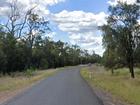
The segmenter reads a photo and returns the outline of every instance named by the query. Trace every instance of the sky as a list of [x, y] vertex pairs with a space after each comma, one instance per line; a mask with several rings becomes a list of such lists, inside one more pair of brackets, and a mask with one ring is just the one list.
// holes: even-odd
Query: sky
[[[104, 25], [102, 24], [106, 24], [106, 18], [108, 15], [108, 6], [110, 5], [115, 6], [117, 3], [117, 1], [126, 2], [129, 4], [135, 3], [135, 0], [17, 0], [17, 4], [18, 4], [20, 10], [23, 6], [24, 7], [24, 11], [22, 8], [22, 13], [24, 14], [28, 9], [34, 6], [36, 6], [35, 11], [36, 12], [40, 15], [49, 19], [50, 23], [50, 27], [52, 31], [53, 32], [47, 35], [56, 41], [60, 40], [71, 44], [75, 44], [79, 45], [82, 49], [86, 49], [87, 50], [91, 53], [91, 52], [95, 51], [96, 54], [102, 55], [104, 51], [104, 49], [102, 45], [102, 33], [98, 28], [98, 27]], [[1, 17], [9, 13], [9, 10], [8, 3], [12, 1], [13, 0], [0, 0], [0, 15]]]

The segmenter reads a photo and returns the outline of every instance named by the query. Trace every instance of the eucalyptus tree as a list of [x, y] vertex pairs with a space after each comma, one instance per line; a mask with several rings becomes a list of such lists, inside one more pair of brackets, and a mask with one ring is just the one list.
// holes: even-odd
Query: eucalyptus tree
[[[131, 74], [132, 79], [133, 78], [135, 77], [134, 72], [134, 54], [136, 50], [138, 43], [140, 40], [139, 36], [139, 32], [138, 32], [140, 28], [138, 21], [138, 20], [140, 17], [140, 9], [139, 5], [133, 4], [127, 4], [126, 2], [122, 3], [123, 2], [118, 2], [116, 6], [110, 6], [109, 9], [109, 15], [107, 19], [107, 23], [108, 22], [106, 26], [108, 26], [110, 28], [109, 31], [111, 30], [111, 34], [106, 33], [106, 30], [107, 32], [107, 29], [103, 30], [106, 34], [106, 37], [109, 37], [110, 34], [112, 39], [113, 38], [116, 43], [114, 47], [117, 49], [117, 54], [119, 54], [121, 56], [125, 57], [128, 66]], [[109, 41], [105, 41], [104, 45], [105, 44], [109, 43], [113, 44], [110, 38]], [[104, 39], [106, 40], [105, 36]], [[106, 47], [109, 48], [109, 47], [110, 46]]]
[[29, 54], [28, 59], [29, 57], [28, 64], [27, 66], [30, 67], [32, 62], [32, 50], [34, 46], [35, 42], [35, 39], [41, 37], [45, 34], [46, 34], [47, 31], [51, 29], [48, 27], [49, 21], [44, 19], [45, 18], [38, 16], [40, 15], [33, 13], [32, 10], [28, 18], [27, 19], [27, 24], [26, 22], [27, 26], [26, 31], [27, 31], [25, 36], [23, 36], [26, 44], [28, 46], [29, 50], [28, 52]]
[[106, 50], [103, 55], [104, 65], [110, 69], [111, 69], [113, 75], [114, 71], [114, 68], [116, 64], [116, 60], [118, 57], [116, 51], [116, 45], [117, 43], [113, 36], [115, 33], [115, 32], [110, 26], [109, 22], [108, 21], [108, 25], [105, 25], [101, 27], [101, 28], [103, 32], [103, 41], [102, 39], [103, 43], [103, 46]]

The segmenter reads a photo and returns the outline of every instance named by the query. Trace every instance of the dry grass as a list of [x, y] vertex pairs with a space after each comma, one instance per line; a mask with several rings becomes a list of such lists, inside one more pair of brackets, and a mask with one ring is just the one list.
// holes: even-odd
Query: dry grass
[[38, 71], [35, 73], [36, 74], [30, 77], [23, 75], [22, 77], [22, 75], [14, 77], [7, 76], [3, 77], [0, 77], [0, 92], [9, 91], [13, 91], [18, 89], [23, 88], [29, 85], [31, 85], [35, 83], [36, 83], [36, 82], [48, 77], [49, 76], [55, 73], [57, 70], [47, 70], [43, 71]]
[[33, 74], [35, 75], [29, 76], [30, 75], [25, 75], [25, 73], [15, 74], [14, 75], [16, 76], [12, 77], [8, 76], [4, 76], [0, 77], [0, 104], [1, 104], [7, 101], [15, 96], [20, 93], [32, 86], [38, 82], [54, 74], [60, 70], [58, 70], [54, 69], [56, 70], [51, 70], [37, 71], [34, 73]]
[[126, 68], [124, 68], [116, 70], [114, 75], [111, 75], [110, 71], [106, 71], [103, 69], [97, 69], [101, 67], [94, 67], [94, 70], [92, 70], [93, 74], [92, 78], [90, 78], [89, 73], [89, 68], [85, 68], [82, 70], [81, 71], [82, 76], [92, 85], [99, 87], [105, 90], [110, 92], [115, 96], [120, 98], [121, 99], [122, 99], [128, 103], [132, 104], [133, 105], [140, 105], [140, 69], [137, 68], [135, 69], [136, 77], [135, 79], [131, 79], [130, 77], [129, 70]]

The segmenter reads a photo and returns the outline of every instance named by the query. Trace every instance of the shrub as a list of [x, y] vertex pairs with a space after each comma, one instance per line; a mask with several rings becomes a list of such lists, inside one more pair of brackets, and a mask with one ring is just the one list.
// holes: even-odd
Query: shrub
[[31, 69], [27, 69], [25, 72], [25, 75], [28, 77], [30, 77], [34, 75], [36, 71], [37, 70], [33, 68], [29, 68]]

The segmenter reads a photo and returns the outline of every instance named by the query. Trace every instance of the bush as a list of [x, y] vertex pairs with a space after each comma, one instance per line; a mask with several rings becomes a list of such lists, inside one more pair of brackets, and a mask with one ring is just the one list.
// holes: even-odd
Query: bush
[[36, 70], [37, 69], [31, 68], [29, 69], [27, 69], [25, 73], [26, 76], [29, 77], [33, 76], [35, 74]]

